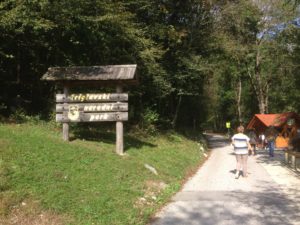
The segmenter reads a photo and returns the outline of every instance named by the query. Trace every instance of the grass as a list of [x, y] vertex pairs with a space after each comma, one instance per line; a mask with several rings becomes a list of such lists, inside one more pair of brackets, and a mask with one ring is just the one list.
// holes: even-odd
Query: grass
[[[115, 154], [114, 133], [97, 131], [93, 129], [74, 129], [75, 139], [68, 143], [62, 141], [60, 128], [46, 123], [25, 123], [23, 124], [0, 124], [0, 223], [12, 224], [12, 215], [19, 217], [19, 221], [30, 221], [16, 224], [35, 224], [32, 222], [37, 220], [36, 224], [82, 224], [86, 225], [99, 224], [125, 225], [130, 224], [146, 224], [152, 214], [168, 201], [171, 195], [180, 189], [181, 183], [190, 172], [195, 170], [202, 160], [202, 154], [199, 150], [199, 143], [188, 139], [177, 134], [167, 134], [154, 137], [139, 137], [135, 135], [125, 135], [125, 143], [126, 155], [121, 157]], [[158, 176], [145, 168], [144, 164], [149, 164], [158, 171]]]

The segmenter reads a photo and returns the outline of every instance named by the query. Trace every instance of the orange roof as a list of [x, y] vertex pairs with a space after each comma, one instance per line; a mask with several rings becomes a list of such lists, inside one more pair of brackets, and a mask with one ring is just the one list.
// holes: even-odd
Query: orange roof
[[281, 114], [255, 114], [255, 115], [264, 125], [268, 127], [271, 126], [280, 126], [280, 124], [281, 124], [279, 119], [281, 116]]
[[255, 129], [259, 132], [263, 131], [264, 130], [268, 127], [272, 126], [279, 127], [283, 126], [287, 121], [290, 118], [294, 118], [296, 121], [296, 123], [299, 127], [300, 118], [298, 114], [293, 112], [285, 112], [287, 113], [275, 114], [255, 114], [247, 126], [247, 129]]

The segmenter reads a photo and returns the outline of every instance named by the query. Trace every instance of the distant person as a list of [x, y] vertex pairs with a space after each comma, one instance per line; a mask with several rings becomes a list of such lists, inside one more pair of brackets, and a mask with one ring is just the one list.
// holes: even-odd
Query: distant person
[[265, 150], [266, 146], [266, 141], [264, 133], [261, 133], [259, 136], [260, 143], [261, 147], [261, 149]]
[[244, 134], [244, 128], [243, 126], [239, 126], [237, 129], [237, 134], [233, 135], [232, 139], [232, 143], [236, 157], [237, 164], [236, 165], [236, 169], [235, 178], [238, 179], [240, 174], [241, 166], [243, 169], [243, 177], [247, 177], [248, 176], [247, 171], [247, 167], [248, 151], [251, 150], [250, 139], [249, 137]]
[[249, 155], [256, 155], [256, 148], [258, 141], [257, 134], [256, 136], [255, 130], [251, 129], [253, 130], [251, 130], [248, 132], [248, 136], [250, 139], [251, 150], [249, 150]]
[[275, 143], [276, 138], [278, 133], [274, 126], [269, 127], [266, 131], [266, 136], [267, 144], [269, 152], [269, 156], [272, 157], [274, 157]]

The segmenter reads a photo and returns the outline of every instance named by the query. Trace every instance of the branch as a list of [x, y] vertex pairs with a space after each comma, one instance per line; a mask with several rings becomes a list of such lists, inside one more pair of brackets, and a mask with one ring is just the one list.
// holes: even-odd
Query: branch
[[259, 97], [259, 93], [257, 89], [257, 88], [254, 83], [255, 79], [251, 73], [249, 68], [248, 67], [247, 65], [247, 72], [250, 78], [251, 86], [252, 86], [257, 97]]
[[263, 85], [263, 90], [266, 90], [269, 85], [272, 81], [272, 77], [270, 77], [270, 78], [266, 80], [264, 87]]

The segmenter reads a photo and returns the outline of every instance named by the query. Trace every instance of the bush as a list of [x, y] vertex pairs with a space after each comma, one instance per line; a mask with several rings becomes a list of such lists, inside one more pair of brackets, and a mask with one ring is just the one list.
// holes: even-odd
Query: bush
[[159, 118], [159, 114], [156, 112], [148, 108], [146, 108], [146, 109], [142, 114], [142, 118], [141, 125], [142, 129], [151, 134], [155, 134], [157, 131], [156, 123], [158, 122]]

